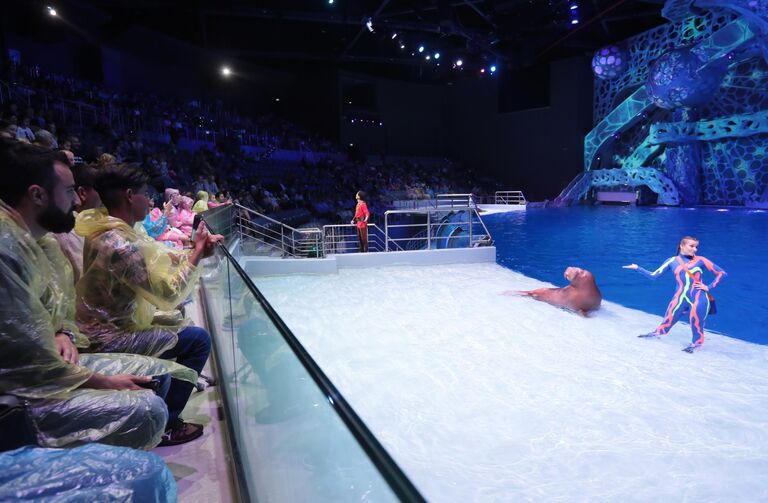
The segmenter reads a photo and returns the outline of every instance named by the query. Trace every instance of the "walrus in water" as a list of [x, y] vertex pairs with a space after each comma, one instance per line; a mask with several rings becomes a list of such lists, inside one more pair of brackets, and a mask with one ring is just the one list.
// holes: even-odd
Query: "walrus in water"
[[543, 288], [530, 291], [506, 291], [503, 295], [520, 295], [529, 296], [552, 305], [574, 311], [583, 316], [587, 316], [587, 312], [599, 309], [603, 297], [596, 284], [593, 274], [587, 270], [576, 267], [567, 267], [564, 273], [565, 279], [569, 281], [570, 285], [560, 288]]

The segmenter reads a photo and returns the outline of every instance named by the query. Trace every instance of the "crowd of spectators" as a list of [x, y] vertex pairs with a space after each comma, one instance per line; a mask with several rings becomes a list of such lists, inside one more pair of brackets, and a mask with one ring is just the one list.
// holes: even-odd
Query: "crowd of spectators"
[[[220, 102], [206, 103], [117, 92], [67, 77], [41, 74], [38, 69], [18, 68], [16, 72], [16, 93], [0, 107], [0, 134], [54, 149], [72, 150], [76, 162], [107, 163], [111, 161], [139, 163], [150, 179], [150, 192], [157, 196], [172, 186], [195, 200], [197, 191], [206, 190], [213, 200], [222, 191], [225, 199], [279, 219], [284, 215], [295, 225], [347, 222], [354, 207], [354, 192], [362, 189], [368, 193], [374, 220], [393, 200], [430, 198], [439, 193], [482, 193], [476, 176], [446, 159], [440, 167], [424, 166], [413, 160], [353, 160], [334, 150], [332, 144], [284, 120], [269, 116], [246, 118], [225, 109]], [[268, 148], [265, 154], [249, 154], [240, 148], [240, 138], [221, 138], [216, 142], [197, 143], [197, 151], [180, 147], [173, 130], [178, 122], [184, 130], [201, 126], [222, 132], [232, 127], [260, 137]], [[95, 123], [82, 127], [74, 120], [65, 124], [56, 123], [58, 99], [67, 99], [105, 111]], [[313, 152], [298, 162], [277, 161], [269, 157], [277, 148]], [[122, 131], [111, 118], [116, 110], [132, 119]], [[150, 124], [159, 125], [169, 134], [158, 136], [145, 134], [148, 130], [157, 131]]]

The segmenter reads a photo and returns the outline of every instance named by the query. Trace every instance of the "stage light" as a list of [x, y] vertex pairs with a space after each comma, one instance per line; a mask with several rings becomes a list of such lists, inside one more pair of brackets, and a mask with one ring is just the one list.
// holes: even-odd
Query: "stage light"
[[425, 59], [428, 61], [432, 58], [431, 57], [430, 55], [426, 55]]
[[330, 5], [334, 4], [334, 0], [328, 0], [328, 4]]
[[395, 39], [396, 38], [398, 34], [396, 32], [392, 34], [391, 39]]
[[493, 65], [490, 68], [490, 72], [493, 73], [495, 72], [497, 68], [495, 67], [497, 66]]
[[280, 102], [280, 98], [275, 98], [275, 102]]
[[370, 33], [374, 31], [373, 27], [373, 23], [372, 18], [368, 18], [368, 19], [365, 24]]
[[570, 6], [570, 10], [573, 11], [577, 9], [578, 7], [578, 5], [577, 4], [573, 4]]
[[406, 46], [405, 45], [402, 41], [400, 44], [400, 48], [401, 50], [405, 49]]
[[221, 74], [225, 77], [229, 77], [231, 74], [231, 69], [228, 67], [225, 66], [221, 68]]
[[577, 19], [573, 19], [572, 21], [571, 19], [571, 24], [574, 25], [578, 24], [579, 22], [579, 20]]
[[461, 66], [463, 65], [463, 61], [461, 59], [457, 59], [459, 60], [456, 60], [455, 65], [460, 67]]
[[49, 6], [47, 7], [48, 13], [49, 15], [53, 17], [57, 16], [57, 12], [53, 7]]
[[437, 51], [434, 55], [434, 59], [439, 59], [440, 57], [440, 53], [438, 52]]
[[484, 74], [485, 72], [485, 68], [481, 68], [480, 70], [481, 71], [479, 72]]
[[419, 53], [423, 53], [425, 49], [423, 45], [422, 45], [418, 47], [418, 51]]

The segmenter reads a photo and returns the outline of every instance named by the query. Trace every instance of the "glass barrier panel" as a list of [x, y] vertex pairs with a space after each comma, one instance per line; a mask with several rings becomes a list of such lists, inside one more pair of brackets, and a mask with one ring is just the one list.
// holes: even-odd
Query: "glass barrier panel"
[[397, 497], [372, 461], [292, 349], [227, 257], [219, 250], [217, 264], [209, 266], [203, 279], [208, 307], [208, 315], [223, 382], [225, 399], [250, 498], [254, 501], [303, 501], [326, 502], [363, 501], [398, 501]]

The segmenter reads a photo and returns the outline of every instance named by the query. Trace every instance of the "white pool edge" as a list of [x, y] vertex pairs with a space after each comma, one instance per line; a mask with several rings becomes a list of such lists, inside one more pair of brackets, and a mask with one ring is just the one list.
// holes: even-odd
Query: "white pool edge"
[[300, 259], [288, 258], [260, 257], [252, 257], [244, 256], [239, 259], [241, 265], [249, 275], [263, 276], [271, 275], [306, 274], [336, 274], [340, 268], [359, 268], [410, 265], [422, 265], [427, 266], [436, 265], [466, 263], [496, 263], [496, 247], [486, 247], [433, 250], [422, 250], [390, 252], [353, 253], [347, 254], [333, 255], [320, 259], [304, 258]]

